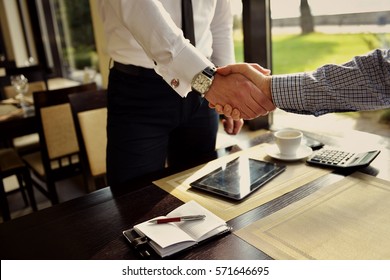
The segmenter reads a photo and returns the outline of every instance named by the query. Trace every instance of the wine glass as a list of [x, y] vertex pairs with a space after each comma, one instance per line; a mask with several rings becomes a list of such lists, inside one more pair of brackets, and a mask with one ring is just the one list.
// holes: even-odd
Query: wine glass
[[28, 92], [28, 80], [24, 75], [20, 74], [21, 75], [15, 75], [11, 76], [11, 83], [14, 87], [17, 93], [17, 94], [15, 97], [19, 102], [22, 108], [23, 107], [26, 105], [25, 98], [24, 98], [26, 93]]
[[90, 83], [94, 81], [97, 73], [94, 67], [84, 67], [84, 70], [83, 83]]

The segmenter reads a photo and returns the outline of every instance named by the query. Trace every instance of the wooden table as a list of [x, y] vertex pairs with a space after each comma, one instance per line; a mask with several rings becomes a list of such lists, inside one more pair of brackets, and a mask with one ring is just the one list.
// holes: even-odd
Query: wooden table
[[[31, 214], [0, 225], [0, 256], [2, 260], [11, 259], [140, 259], [139, 254], [131, 248], [122, 235], [122, 231], [129, 228], [138, 223], [170, 211], [182, 204], [183, 202], [154, 185], [151, 181], [177, 171], [167, 171], [160, 174], [153, 174], [149, 176], [127, 184], [127, 189], [113, 193], [110, 188], [105, 188], [76, 199]], [[228, 234], [219, 239], [178, 254], [173, 258], [182, 259], [270, 259], [270, 257], [233, 234]], [[279, 197], [240, 216], [228, 221], [235, 231], [279, 210], [292, 203], [301, 199], [323, 187], [342, 179], [349, 174], [342, 174], [330, 173], [293, 191]], [[374, 145], [382, 146], [382, 154], [373, 162], [371, 167], [362, 170], [380, 176], [390, 181], [389, 170], [389, 139], [364, 134], [365, 141], [372, 140]], [[273, 141], [269, 133], [250, 141], [250, 145]], [[331, 144], [342, 143], [344, 138], [324, 137], [320, 140], [332, 142]], [[239, 149], [240, 147], [232, 147], [220, 151], [219, 155]], [[153, 254], [151, 258], [159, 258]]]
[[0, 120], [0, 142], [5, 142], [10, 140], [16, 137], [27, 135], [29, 134], [36, 133], [38, 129], [35, 117], [34, 115], [25, 116], [22, 111], [20, 114], [17, 114], [5, 120]]

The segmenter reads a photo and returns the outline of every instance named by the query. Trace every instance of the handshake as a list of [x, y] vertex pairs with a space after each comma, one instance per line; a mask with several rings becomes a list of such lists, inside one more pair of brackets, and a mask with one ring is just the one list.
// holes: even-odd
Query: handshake
[[206, 93], [205, 97], [209, 103], [210, 108], [214, 108], [219, 113], [236, 120], [242, 119], [249, 120], [257, 117], [266, 115], [276, 108], [272, 101], [271, 88], [271, 81], [270, 70], [264, 68], [257, 64], [240, 63], [229, 65], [224, 67], [218, 68], [217, 72], [210, 90]]

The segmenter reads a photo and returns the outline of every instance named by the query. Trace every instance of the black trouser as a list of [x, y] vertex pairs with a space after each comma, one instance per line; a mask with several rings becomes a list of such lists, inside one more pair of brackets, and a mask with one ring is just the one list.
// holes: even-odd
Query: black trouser
[[183, 166], [215, 151], [216, 138], [218, 127], [218, 116], [213, 109], [208, 108], [208, 102], [195, 93], [191, 93], [185, 98], [180, 97], [160, 76], [150, 77], [130, 75], [112, 67], [110, 73], [108, 91], [108, 119], [107, 132], [108, 136], [107, 155], [107, 177], [109, 186], [115, 187], [133, 178], [163, 169], [167, 162], [170, 167]]

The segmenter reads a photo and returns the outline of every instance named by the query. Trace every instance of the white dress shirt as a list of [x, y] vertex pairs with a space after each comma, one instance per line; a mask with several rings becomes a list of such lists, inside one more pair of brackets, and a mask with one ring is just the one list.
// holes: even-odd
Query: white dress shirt
[[[104, 25], [107, 40], [108, 52], [112, 59], [123, 64], [130, 64], [147, 68], [153, 68], [169, 84], [175, 89], [178, 94], [184, 97], [191, 91], [191, 81], [195, 75], [208, 66], [229, 64], [234, 62], [234, 51], [232, 35], [232, 12], [229, 0], [192, 0], [193, 6], [196, 48], [191, 45], [184, 37], [181, 28], [181, 0], [99, 0], [100, 11]], [[178, 85], [173, 81], [179, 81]]]

